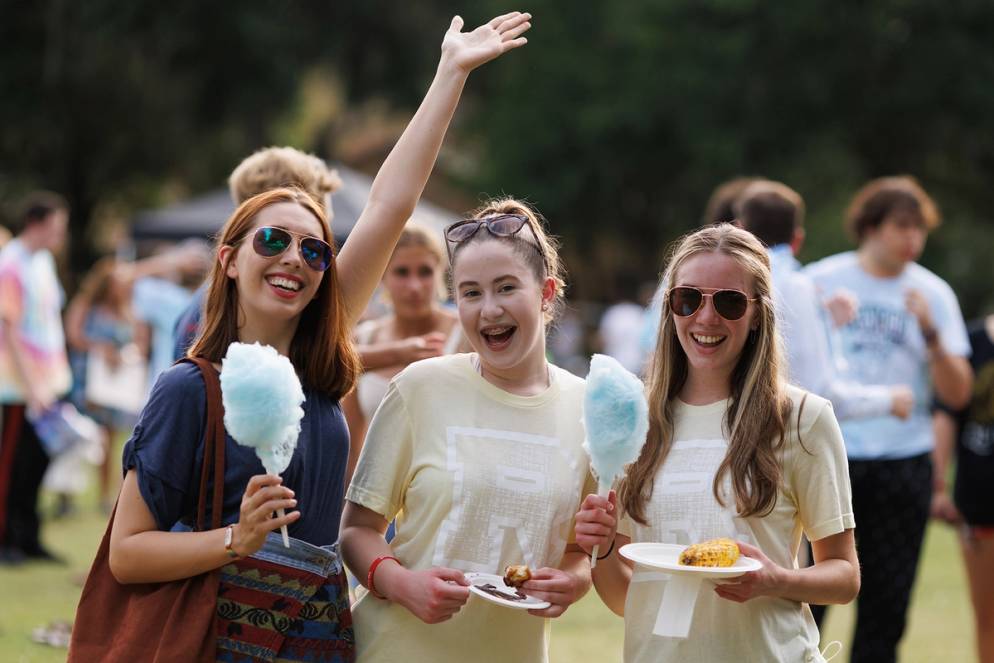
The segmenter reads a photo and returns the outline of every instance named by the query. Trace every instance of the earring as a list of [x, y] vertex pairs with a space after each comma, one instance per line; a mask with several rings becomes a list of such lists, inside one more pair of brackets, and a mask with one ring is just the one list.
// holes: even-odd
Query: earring
[[544, 302], [543, 303], [540, 310], [545, 311], [549, 310], [548, 309], [548, 303]]

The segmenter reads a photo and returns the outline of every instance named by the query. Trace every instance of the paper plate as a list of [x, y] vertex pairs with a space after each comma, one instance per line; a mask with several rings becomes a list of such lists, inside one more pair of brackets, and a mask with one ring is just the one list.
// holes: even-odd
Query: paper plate
[[695, 575], [704, 578], [730, 578], [740, 576], [747, 572], [761, 569], [762, 565], [758, 560], [741, 555], [731, 567], [700, 567], [683, 565], [679, 564], [679, 556], [687, 546], [677, 544], [655, 543], [644, 542], [628, 544], [620, 548], [619, 553], [624, 557], [638, 564], [675, 573]]
[[513, 587], [509, 587], [505, 584], [502, 576], [492, 574], [471, 572], [465, 574], [465, 578], [471, 583], [470, 591], [484, 599], [509, 608], [529, 610], [530, 609], [544, 609], [550, 607], [551, 603], [526, 595]]

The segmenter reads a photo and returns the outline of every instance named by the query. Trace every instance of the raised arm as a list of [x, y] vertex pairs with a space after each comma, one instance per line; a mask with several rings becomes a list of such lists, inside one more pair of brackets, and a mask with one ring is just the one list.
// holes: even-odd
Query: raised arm
[[380, 169], [373, 183], [368, 202], [342, 250], [337, 263], [338, 275], [351, 325], [357, 322], [383, 273], [404, 225], [413, 212], [437, 157], [441, 144], [457, 105], [469, 73], [479, 66], [527, 42], [521, 35], [530, 27], [530, 14], [514, 12], [497, 17], [469, 33], [462, 32], [463, 20], [458, 16], [454, 18], [443, 40], [441, 57], [435, 77], [420, 107]]
[[211, 261], [210, 254], [207, 248], [198, 244], [185, 244], [172, 249], [134, 262], [127, 266], [126, 276], [133, 282], [146, 277], [161, 277], [177, 271], [184, 274], [206, 274]]

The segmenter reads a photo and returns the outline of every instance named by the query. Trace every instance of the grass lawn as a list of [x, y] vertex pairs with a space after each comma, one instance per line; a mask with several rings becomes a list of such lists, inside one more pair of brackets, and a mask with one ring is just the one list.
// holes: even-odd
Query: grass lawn
[[[90, 508], [73, 518], [46, 523], [44, 534], [47, 545], [70, 561], [69, 565], [29, 564], [12, 569], [0, 566], [0, 591], [4, 600], [0, 602], [0, 661], [7, 663], [45, 663], [65, 660], [65, 652], [30, 642], [30, 629], [55, 619], [71, 620], [80, 591], [79, 577], [87, 571], [106, 524], [106, 517]], [[964, 574], [954, 533], [948, 527], [934, 526], [928, 532], [923, 562], [912, 606], [909, 629], [902, 646], [900, 661], [906, 663], [948, 661], [963, 663], [975, 661], [972, 620]], [[610, 663], [621, 661], [623, 623], [601, 604], [595, 593], [591, 592], [584, 600], [569, 610], [563, 618], [553, 623], [552, 660], [557, 663], [586, 660]], [[848, 646], [854, 610], [848, 607], [830, 609], [822, 645], [836, 639]], [[847, 660], [847, 654], [835, 658], [836, 663]]]
[[46, 624], [53, 620], [72, 620], [81, 590], [79, 583], [89, 568], [107, 522], [107, 516], [92, 507], [71, 518], [45, 523], [43, 537], [49, 549], [66, 558], [69, 564], [65, 566], [42, 563], [24, 564], [18, 567], [0, 567], [0, 595], [4, 596], [0, 604], [0, 661], [7, 663], [28, 663], [65, 661], [66, 651], [32, 643], [30, 639], [31, 630], [37, 626]]

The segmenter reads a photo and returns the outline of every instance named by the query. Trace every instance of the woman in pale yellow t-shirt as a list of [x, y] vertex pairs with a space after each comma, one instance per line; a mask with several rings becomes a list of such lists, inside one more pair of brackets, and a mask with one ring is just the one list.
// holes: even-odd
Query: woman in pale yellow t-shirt
[[[848, 603], [859, 590], [859, 573], [853, 534], [854, 522], [844, 444], [829, 401], [783, 383], [778, 335], [774, 322], [769, 261], [763, 245], [747, 231], [725, 224], [707, 227], [682, 239], [665, 273], [666, 300], [649, 380], [650, 434], [641, 455], [620, 486], [620, 500], [589, 495], [576, 519], [576, 541], [584, 549], [613, 547], [611, 556], [594, 569], [593, 581], [604, 602], [625, 620], [625, 658], [626, 662], [707, 661], [807, 662], [824, 660], [818, 648], [820, 638], [807, 604]], [[616, 550], [630, 542], [693, 543], [720, 537], [736, 539], [743, 554], [761, 561], [763, 568], [719, 585], [702, 585], [687, 638], [660, 637], [651, 633], [669, 576], [620, 558]], [[799, 570], [796, 558], [802, 532], [812, 541], [815, 564]], [[618, 524], [614, 514], [619, 500], [625, 513]]]
[[[558, 617], [590, 588], [589, 561], [571, 541], [574, 515], [590, 482], [581, 422], [584, 381], [545, 361], [545, 332], [563, 288], [558, 256], [535, 213], [523, 203], [508, 199], [492, 202], [446, 230], [454, 290], [462, 331], [476, 353], [435, 358], [413, 363], [394, 378], [372, 420], [347, 499], [340, 540], [344, 561], [369, 590], [353, 607], [358, 660], [438, 663], [444, 661], [496, 661], [539, 662], [548, 660], [549, 617]], [[501, 573], [509, 564], [528, 564], [533, 576], [522, 588], [527, 594], [552, 603], [548, 609], [524, 611], [500, 606], [469, 593], [465, 572]], [[389, 544], [383, 538], [388, 523], [396, 517], [396, 535]]]

